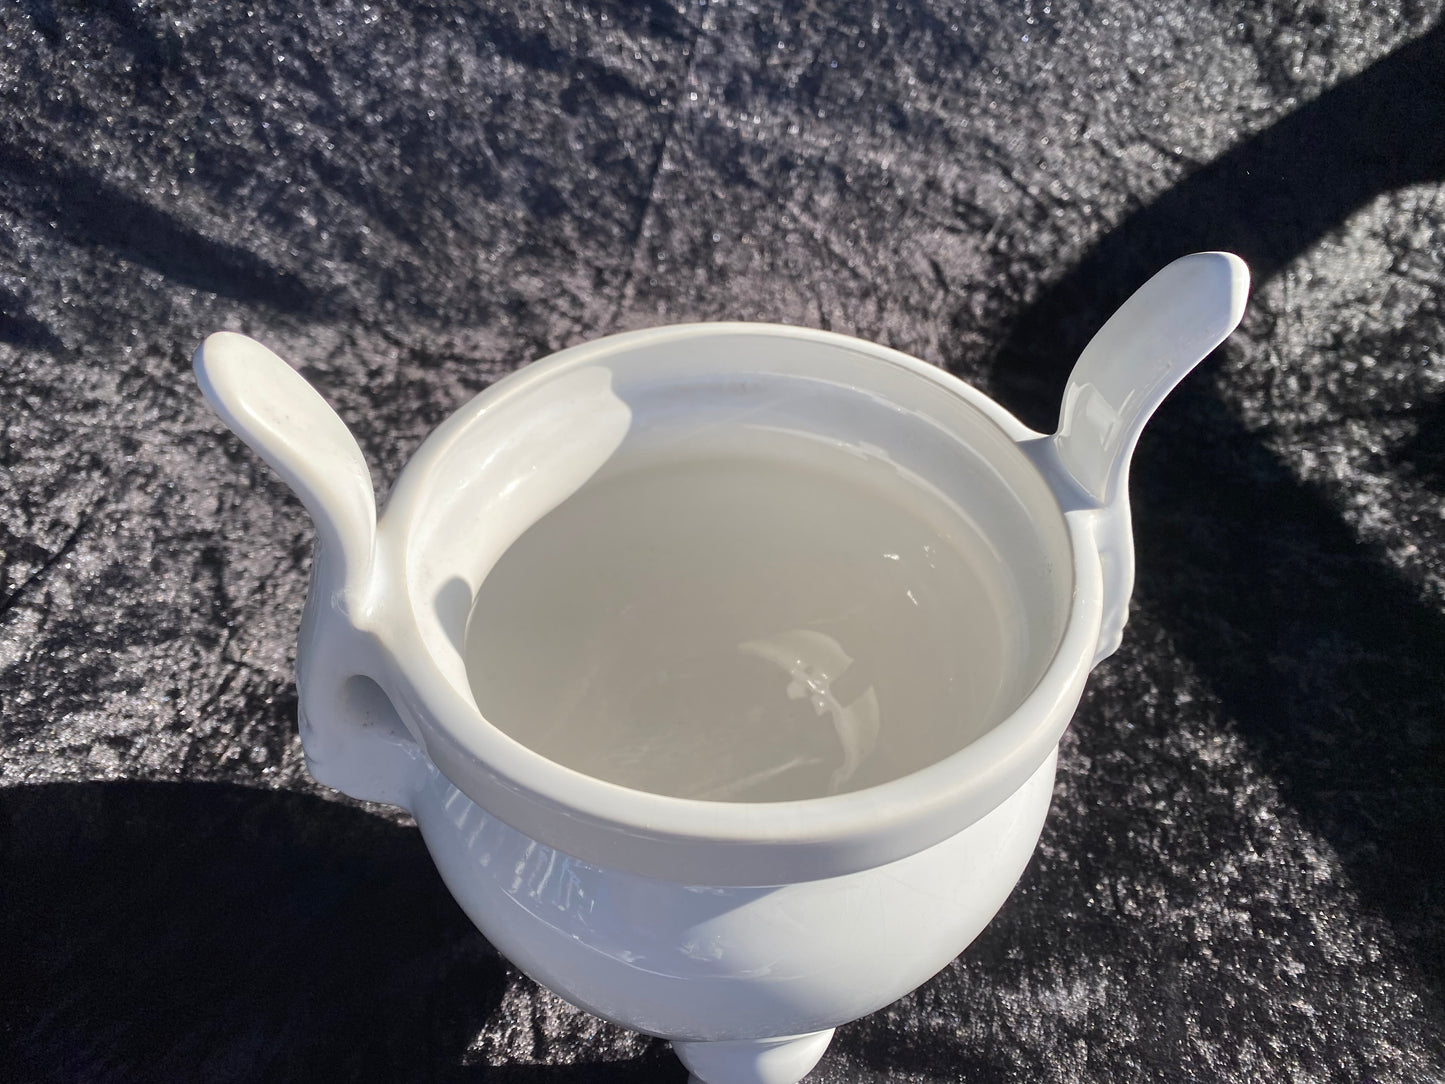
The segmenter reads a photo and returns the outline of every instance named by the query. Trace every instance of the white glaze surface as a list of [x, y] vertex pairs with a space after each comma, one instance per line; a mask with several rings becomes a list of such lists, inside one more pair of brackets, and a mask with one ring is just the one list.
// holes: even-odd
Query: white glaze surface
[[1061, 589], [1049, 594], [1050, 567], [1040, 547], [1013, 538], [1010, 555], [946, 496], [881, 456], [754, 423], [732, 427], [714, 423], [647, 452], [621, 450], [579, 490], [526, 531], [483, 579], [464, 641], [470, 691], [487, 720], [535, 751], [584, 774], [653, 793], [730, 802], [799, 800], [858, 790], [910, 774], [958, 751], [1006, 717], [1027, 695], [1053, 654], [1069, 596]]
[[1056, 762], [1052, 754], [1008, 800], [969, 828], [927, 850], [879, 867], [839, 877], [771, 887], [686, 885], [600, 868], [531, 841], [484, 811], [434, 771], [421, 779], [412, 804], [429, 848], [449, 888], [489, 940], [531, 977], [592, 1013], [656, 1035], [685, 1040], [751, 1039], [828, 1029], [889, 1004], [945, 967], [984, 927], [1003, 903], [1032, 854], [1049, 806]]
[[[302, 736], [315, 777], [352, 795], [411, 808], [448, 887], [486, 935], [531, 976], [596, 1014], [679, 1041], [681, 1057], [706, 1084], [789, 1084], [814, 1064], [834, 1026], [883, 1006], [935, 973], [968, 944], [1007, 897], [1034, 848], [1047, 810], [1058, 745], [1091, 667], [1117, 645], [1133, 580], [1126, 468], [1141, 426], [1169, 388], [1238, 323], [1248, 278], [1237, 258], [1211, 252], [1172, 263], [1105, 327], [1071, 378], [1057, 435], [1032, 433], [990, 400], [937, 369], [885, 348], [822, 332], [758, 325], [698, 325], [631, 333], [565, 351], [497, 383], [439, 428], [412, 460], [374, 532], [366, 467], [340, 420], [274, 354], [237, 335], [211, 336], [195, 357], [200, 383], [225, 420], [296, 489], [319, 524], [315, 573], [301, 632], [300, 684]], [[967, 518], [995, 560], [986, 575], [1010, 582], [1012, 618], [994, 623], [1025, 646], [997, 659], [1022, 697], [922, 768], [859, 790], [796, 801], [705, 801], [625, 787], [560, 764], [487, 722], [469, 682], [467, 618], [485, 576], [518, 538], [615, 463], [641, 451], [664, 454], [697, 431], [784, 433], [904, 472]], [[745, 641], [763, 661], [813, 652], [816, 670], [848, 654], [792, 630]], [[835, 717], [845, 767], [876, 734], [866, 711]]]
[[[1072, 713], [1094, 654], [1103, 591], [1091, 533], [1094, 508], [1066, 514], [1018, 441], [1041, 439], [982, 396], [935, 368], [873, 345], [817, 331], [754, 325], [699, 325], [633, 333], [565, 351], [503, 380], [453, 417], [419, 451], [398, 483], [380, 524], [375, 579], [392, 587], [374, 593], [331, 637], [359, 630], [353, 650], [378, 659], [374, 674], [429, 757], [471, 798], [538, 841], [606, 866], [675, 880], [754, 884], [833, 876], [896, 859], [952, 835], [1002, 801], [1048, 756]], [[690, 801], [628, 788], [564, 767], [491, 725], [478, 710], [466, 673], [461, 616], [492, 565], [537, 520], [618, 461], [675, 447], [690, 432], [748, 427], [781, 429], [850, 455], [867, 454], [909, 472], [967, 514], [1012, 575], [1018, 621], [1033, 648], [1012, 682], [1026, 694], [1013, 710], [952, 754], [892, 781], [836, 797], [764, 804]], [[328, 772], [318, 745], [312, 754], [317, 772]]]

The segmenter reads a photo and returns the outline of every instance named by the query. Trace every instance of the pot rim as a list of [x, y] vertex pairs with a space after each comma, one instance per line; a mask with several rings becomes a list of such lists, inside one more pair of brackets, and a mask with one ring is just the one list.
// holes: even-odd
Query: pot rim
[[[405, 568], [413, 528], [424, 518], [425, 481], [461, 434], [484, 411], [495, 411], [511, 396], [562, 372], [639, 346], [716, 336], [769, 336], [843, 347], [915, 373], [951, 391], [1001, 430], [1014, 446], [1042, 438], [992, 400], [942, 369], [897, 351], [849, 336], [787, 325], [721, 322], [672, 325], [612, 335], [558, 352], [504, 377], [458, 410], [424, 441], [397, 480], [381, 520], [376, 577], [384, 592], [367, 624], [384, 648], [387, 690], [442, 775], [471, 800], [535, 840], [596, 865], [697, 885], [781, 884], [846, 874], [902, 858], [950, 837], [996, 807], [1023, 784], [1055, 749], [1072, 716], [1094, 658], [1102, 617], [1102, 574], [1091, 509], [1059, 510], [1070, 552], [1073, 590], [1061, 637], [1039, 679], [1015, 710], [961, 749], [903, 777], [857, 791], [795, 801], [756, 803], [687, 799], [633, 789], [586, 775], [539, 754], [493, 725], [454, 688], [424, 645]], [[1021, 451], [1033, 472], [1039, 466]]]

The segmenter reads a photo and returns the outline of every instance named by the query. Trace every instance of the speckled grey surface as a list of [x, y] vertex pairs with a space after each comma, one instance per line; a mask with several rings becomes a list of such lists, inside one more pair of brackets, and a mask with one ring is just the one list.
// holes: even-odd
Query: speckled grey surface
[[909, 999], [838, 1032], [819, 1082], [1445, 1081], [1445, 38], [1440, 0], [1368, 5], [1332, 0], [817, 5], [268, 3], [54, 5], [24, 0], [0, 6], [0, 812], [0, 1079], [20, 1081], [326, 1080], [681, 1081], [665, 1047], [572, 1011], [512, 972], [450, 903], [413, 829], [385, 810], [336, 801], [306, 777], [294, 732], [293, 650], [312, 533], [297, 503], [205, 410], [189, 379], [189, 351], [211, 329], [253, 332], [303, 368], [349, 419], [384, 486], [427, 431], [498, 375], [554, 349], [616, 330], [698, 318], [774, 319], [856, 333], [946, 366], [1045, 426], [1076, 350], [1128, 290], [1177, 253], [1225, 246], [1249, 259], [1258, 284], [1242, 333], [1169, 401], [1142, 442], [1133, 479], [1141, 577], [1123, 650], [1096, 673], [1063, 751], [1053, 814], [1036, 859], [998, 919], [963, 957]]

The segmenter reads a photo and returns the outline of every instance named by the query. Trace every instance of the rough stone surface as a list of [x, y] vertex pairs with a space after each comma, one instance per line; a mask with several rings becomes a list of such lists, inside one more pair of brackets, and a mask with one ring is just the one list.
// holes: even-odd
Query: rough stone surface
[[274, 2], [52, 4], [21, 0], [0, 6], [0, 991], [0, 1078], [17, 1081], [288, 1080], [682, 1081], [664, 1045], [574, 1011], [511, 971], [454, 907], [404, 817], [336, 799], [307, 778], [295, 735], [294, 646], [313, 533], [298, 504], [206, 410], [189, 376], [189, 352], [212, 329], [254, 333], [302, 368], [351, 423], [384, 489], [425, 433], [500, 374], [563, 346], [625, 328], [716, 318], [786, 321], [858, 334], [948, 367], [1046, 428], [1072, 357], [1122, 296], [1175, 254], [1229, 247], [1252, 264], [1257, 287], [1243, 330], [1162, 409], [1140, 447], [1133, 482], [1141, 574], [1123, 650], [1096, 673], [1063, 751], [1053, 814], [1034, 864], [997, 920], [959, 960], [909, 998], [840, 1032], [812, 1080], [841, 1082], [1445, 1081], [1445, 103], [1445, 31], [1440, 0], [1365, 5], [1336, 0], [815, 4]]

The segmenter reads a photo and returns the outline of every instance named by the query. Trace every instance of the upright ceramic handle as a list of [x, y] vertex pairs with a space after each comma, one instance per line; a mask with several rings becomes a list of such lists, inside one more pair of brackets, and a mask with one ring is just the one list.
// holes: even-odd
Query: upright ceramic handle
[[371, 479], [363, 455], [344, 423], [310, 384], [273, 352], [243, 335], [222, 332], [209, 336], [194, 355], [194, 367], [202, 392], [228, 426], [259, 454], [298, 495], [315, 522], [318, 540], [312, 589], [307, 599], [298, 654], [299, 711], [302, 739], [311, 773], [318, 781], [361, 799], [408, 806], [416, 785], [430, 765], [378, 680], [386, 679], [375, 637], [366, 625], [370, 575], [376, 535], [376, 513]]
[[370, 473], [360, 449], [344, 422], [305, 379], [264, 345], [237, 333], [222, 332], [210, 335], [197, 350], [192, 363], [203, 394], [232, 431], [267, 462], [299, 497], [315, 522], [320, 550], [339, 558], [342, 583], [337, 585], [350, 600], [359, 599], [365, 590], [376, 532], [376, 510]]
[[1099, 511], [1094, 526], [1104, 579], [1103, 619], [1095, 663], [1118, 649], [1134, 581], [1134, 557], [1128, 495], [1128, 468], [1143, 427], [1170, 391], [1235, 329], [1242, 317], [1249, 287], [1249, 270], [1239, 257], [1222, 251], [1188, 255], [1171, 263], [1135, 292], [1095, 335], [1077, 361], [1066, 386], [1058, 430], [1049, 440], [1057, 463]]
[[1242, 318], [1249, 285], [1249, 270], [1239, 257], [1225, 252], [1204, 252], [1177, 259], [1155, 275], [1119, 308], [1087, 345], [1077, 361], [1066, 386], [1055, 444], [1062, 464], [1098, 504], [1106, 505], [1126, 492], [1129, 463], [1145, 423], [1179, 381], [1228, 337]]

